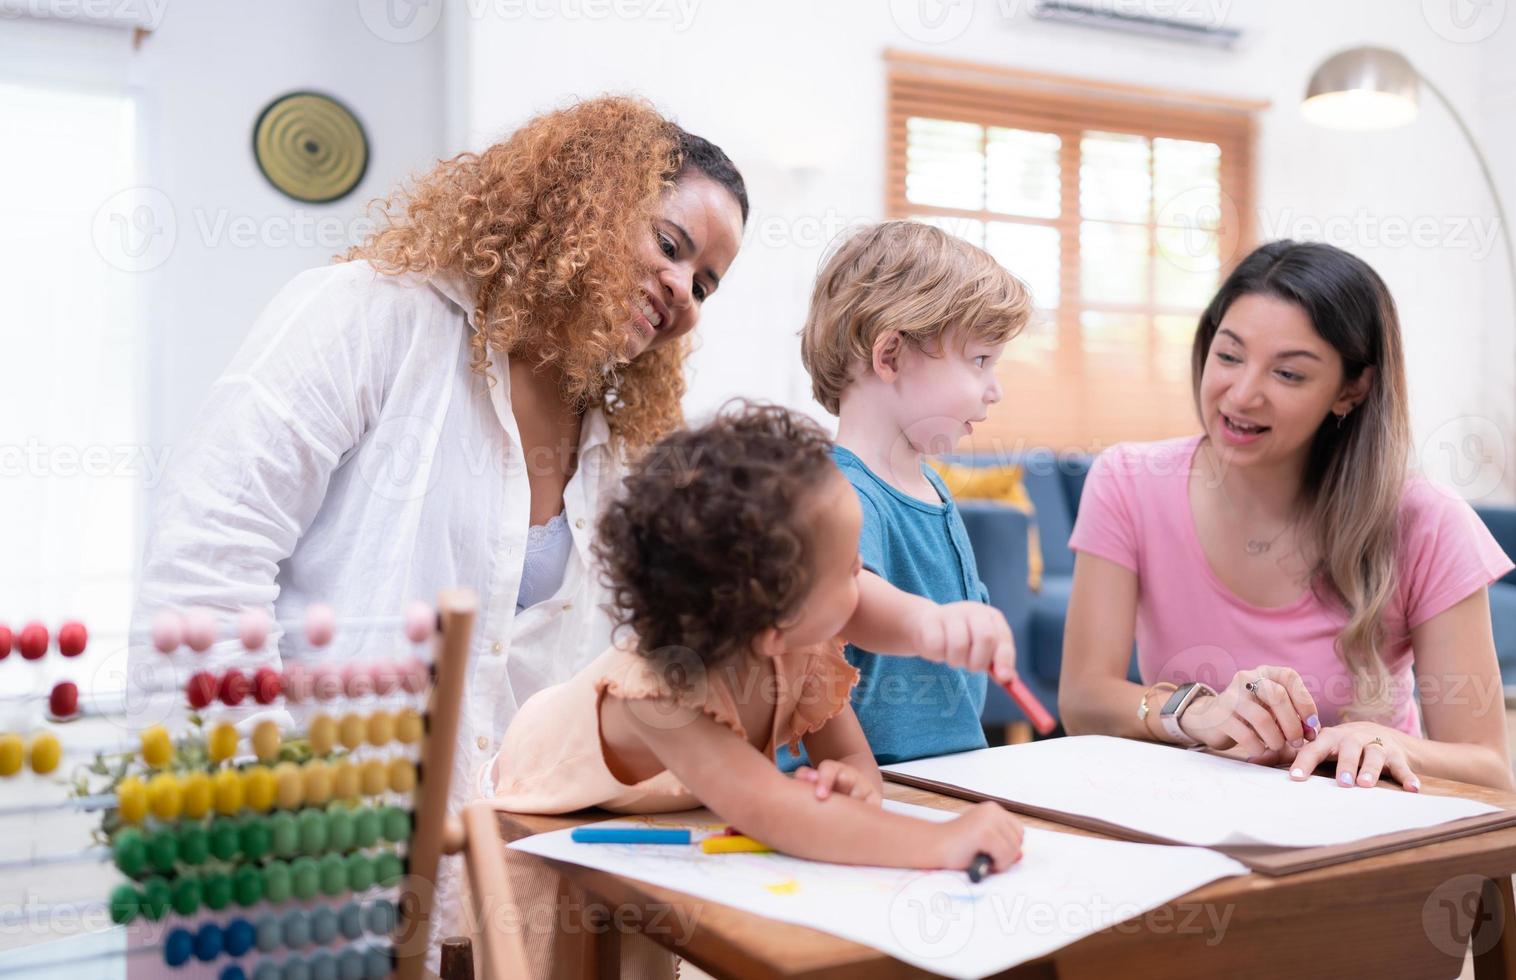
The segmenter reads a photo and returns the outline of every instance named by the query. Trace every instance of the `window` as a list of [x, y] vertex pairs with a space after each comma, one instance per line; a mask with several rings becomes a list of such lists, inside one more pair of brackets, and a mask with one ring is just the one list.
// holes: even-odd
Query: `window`
[[1008, 346], [1000, 366], [1005, 397], [974, 436], [975, 451], [1012, 451], [1023, 445], [1093, 450], [1120, 440], [1161, 438], [1196, 431], [1189, 380], [1190, 341], [1199, 315], [1225, 274], [1250, 246], [1252, 113], [1260, 104], [1191, 97], [948, 62], [927, 55], [889, 55], [887, 214], [930, 222], [983, 247], [1030, 286], [1039, 309], [1032, 325]]

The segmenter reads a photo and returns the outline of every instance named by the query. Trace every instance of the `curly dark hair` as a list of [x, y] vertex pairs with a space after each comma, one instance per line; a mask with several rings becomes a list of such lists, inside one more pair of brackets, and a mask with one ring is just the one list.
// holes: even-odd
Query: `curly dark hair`
[[622, 493], [601, 518], [594, 550], [612, 594], [617, 627], [632, 627], [642, 655], [656, 662], [689, 649], [707, 666], [716, 666], [741, 651], [764, 630], [785, 621], [800, 605], [811, 585], [809, 556], [812, 528], [801, 503], [835, 469], [827, 436], [812, 420], [778, 406], [730, 401], [709, 424], [664, 436], [641, 457], [624, 479]]

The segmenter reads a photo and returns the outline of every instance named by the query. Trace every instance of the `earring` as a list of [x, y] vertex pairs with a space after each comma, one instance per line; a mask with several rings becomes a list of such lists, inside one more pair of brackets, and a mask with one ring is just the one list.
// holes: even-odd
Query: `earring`
[[1337, 427], [1340, 431], [1348, 414], [1349, 413], [1345, 412], [1337, 415]]

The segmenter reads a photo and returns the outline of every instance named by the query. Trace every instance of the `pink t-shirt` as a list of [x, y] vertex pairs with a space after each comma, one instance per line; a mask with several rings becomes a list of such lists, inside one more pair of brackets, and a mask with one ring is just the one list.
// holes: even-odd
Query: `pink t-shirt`
[[[1216, 577], [1201, 546], [1189, 504], [1188, 479], [1201, 436], [1117, 446], [1101, 454], [1092, 467], [1083, 490], [1070, 548], [1118, 563], [1139, 575], [1136, 633], [1139, 669], [1144, 683], [1202, 681], [1220, 690], [1238, 670], [1266, 664], [1294, 668], [1317, 701], [1323, 726], [1338, 723], [1354, 695], [1353, 677], [1333, 646], [1347, 619], [1346, 612], [1307, 589], [1295, 602], [1279, 607], [1259, 607], [1238, 597]], [[1387, 641], [1383, 654], [1391, 675], [1394, 717], [1384, 723], [1407, 733], [1420, 734], [1420, 717], [1415, 698], [1409, 632], [1509, 572], [1514, 566], [1467, 503], [1412, 475], [1404, 488], [1398, 594], [1386, 615]]]

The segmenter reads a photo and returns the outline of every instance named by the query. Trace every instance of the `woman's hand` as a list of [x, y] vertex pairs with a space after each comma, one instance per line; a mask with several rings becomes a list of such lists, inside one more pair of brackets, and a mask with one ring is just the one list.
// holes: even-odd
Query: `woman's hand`
[[1020, 859], [1024, 829], [1021, 821], [996, 803], [982, 802], [965, 811], [956, 819], [932, 825], [932, 830], [938, 835], [939, 845], [934, 863], [937, 867], [956, 870], [967, 870], [979, 853], [989, 854], [994, 872], [1005, 871]]
[[1290, 774], [1292, 779], [1304, 781], [1324, 761], [1335, 756], [1337, 760], [1337, 781], [1340, 786], [1372, 787], [1378, 783], [1382, 772], [1386, 768], [1407, 791], [1419, 792], [1419, 780], [1411, 768], [1408, 754], [1399, 731], [1371, 722], [1351, 722], [1324, 729], [1316, 740], [1296, 755]]
[[1213, 749], [1228, 749], [1236, 746], [1249, 760], [1272, 764], [1282, 758], [1288, 758], [1321, 733], [1316, 704], [1296, 671], [1283, 667], [1261, 666], [1254, 669], [1236, 672], [1227, 687], [1214, 697], [1204, 696], [1191, 704], [1180, 717], [1180, 726], [1186, 734]]
[[836, 790], [855, 799], [877, 806], [882, 805], [882, 795], [876, 782], [868, 778], [852, 765], [832, 759], [823, 759], [817, 767], [802, 766], [795, 770], [794, 777], [798, 780], [814, 783], [816, 800], [825, 800]]

